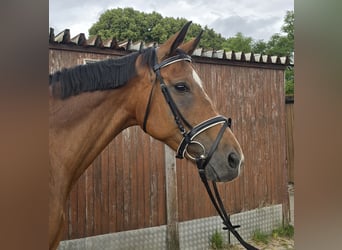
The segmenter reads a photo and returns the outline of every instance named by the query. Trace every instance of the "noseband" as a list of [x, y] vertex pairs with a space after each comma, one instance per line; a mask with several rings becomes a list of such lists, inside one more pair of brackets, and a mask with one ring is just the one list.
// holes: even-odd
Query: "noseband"
[[[208, 181], [205, 175], [205, 169], [215, 151], [221, 139], [226, 128], [231, 126], [231, 118], [227, 118], [223, 116], [217, 116], [204, 121], [193, 127], [191, 125], [184, 117], [179, 110], [170, 93], [161, 75], [160, 70], [168, 65], [182, 61], [192, 62], [191, 56], [181, 53], [164, 60], [158, 64], [156, 49], [155, 50], [155, 62], [153, 68], [156, 75], [156, 81], [158, 80], [165, 99], [168, 104], [173, 115], [178, 128], [183, 137], [176, 154], [176, 158], [183, 159], [187, 155], [190, 159], [195, 161], [199, 172], [200, 177], [205, 186], [209, 196], [215, 208], [222, 219], [225, 226], [223, 229], [231, 232], [247, 250], [258, 250], [258, 249], [244, 241], [236, 230], [240, 225], [233, 226], [230, 220], [230, 217], [225, 210], [215, 182], [213, 181], [212, 183], [215, 195], [212, 192], [209, 186]], [[220, 124], [223, 124], [217, 136], [210, 149], [207, 154], [205, 146], [200, 142], [195, 140], [195, 137], [209, 129]], [[154, 90], [155, 84], [152, 87], [146, 109], [143, 124], [143, 129], [146, 133], [146, 126], [150, 110], [151, 102]], [[202, 149], [202, 153], [198, 156], [190, 154], [187, 150], [190, 145], [197, 145]], [[189, 127], [189, 131], [187, 131], [183, 126]]]

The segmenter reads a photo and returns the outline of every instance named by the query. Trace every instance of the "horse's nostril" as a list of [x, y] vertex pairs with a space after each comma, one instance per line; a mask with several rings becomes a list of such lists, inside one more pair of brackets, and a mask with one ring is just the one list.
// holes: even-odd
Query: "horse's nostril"
[[228, 163], [231, 168], [237, 168], [239, 166], [240, 162], [240, 157], [234, 152], [233, 152], [229, 154], [228, 157]]

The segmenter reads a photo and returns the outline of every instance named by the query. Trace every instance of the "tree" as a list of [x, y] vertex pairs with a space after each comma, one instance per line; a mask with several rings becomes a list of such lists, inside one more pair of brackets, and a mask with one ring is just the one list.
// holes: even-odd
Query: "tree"
[[293, 67], [288, 67], [285, 71], [285, 94], [288, 95], [294, 95], [294, 71]]
[[[97, 22], [93, 24], [89, 30], [89, 36], [99, 35], [104, 39], [112, 38], [114, 37], [120, 41], [130, 39], [134, 41], [155, 42], [162, 43], [166, 41], [168, 37], [169, 37], [181, 29], [181, 28], [188, 20], [184, 18], [180, 18], [162, 17], [158, 12], [153, 12], [150, 14], [134, 10], [133, 8], [119, 8], [108, 10], [102, 14]], [[201, 40], [199, 46], [206, 48], [212, 48], [217, 50], [222, 48], [222, 44], [225, 40], [222, 36], [206, 26]], [[192, 24], [187, 34], [186, 41], [193, 37], [197, 36], [203, 28], [198, 24]]]
[[287, 36], [290, 41], [294, 41], [294, 11], [287, 11], [284, 21], [284, 24], [281, 29]]
[[[132, 8], [118, 8], [108, 10], [102, 14], [97, 22], [90, 27], [89, 32], [89, 36], [100, 35], [104, 39], [115, 37], [118, 41], [129, 40], [138, 41], [163, 43], [172, 35], [179, 30], [188, 20], [181, 18], [164, 17], [160, 14], [156, 12], [148, 13], [137, 11]], [[287, 11], [281, 31], [282, 33], [276, 33], [266, 42], [262, 40], [255, 41], [250, 37], [245, 36], [239, 31], [234, 37], [226, 38], [222, 37], [221, 34], [216, 33], [213, 29], [206, 26], [203, 28], [198, 24], [192, 24], [186, 37], [186, 41], [193, 37], [197, 36], [201, 30], [204, 30], [199, 46], [203, 48], [207, 48], [217, 50], [224, 49], [227, 51], [241, 51], [245, 53], [251, 52], [256, 53], [281, 56], [291, 56], [294, 51], [294, 11]], [[286, 78], [286, 94], [293, 94], [294, 85], [293, 68], [289, 67], [285, 72]]]
[[284, 19], [284, 23], [280, 30], [284, 32], [284, 36], [278, 33], [274, 34], [268, 42], [267, 44], [266, 53], [270, 55], [286, 56], [290, 56], [292, 55], [290, 54], [294, 52], [294, 11], [287, 11], [286, 15]]
[[[286, 15], [284, 19], [284, 23], [282, 27], [281, 26], [281, 31], [284, 32], [284, 35], [276, 34], [273, 35], [267, 45], [266, 53], [271, 55], [286, 56], [291, 57], [294, 52], [294, 11], [287, 11]], [[294, 95], [294, 72], [293, 67], [288, 67], [285, 71], [285, 81], [286, 79], [285, 87], [285, 91], [287, 95]]]
[[208, 48], [216, 50], [218, 50], [222, 49], [222, 44], [223, 44], [225, 40], [221, 35], [216, 33], [213, 29], [211, 29], [207, 26], [205, 26], [204, 29], [201, 40], [199, 45], [204, 48]]
[[[106, 39], [114, 37], [120, 41], [128, 39], [131, 39], [135, 41], [139, 40], [143, 40], [149, 42], [154, 38], [153, 28], [157, 25], [162, 17], [159, 13], [155, 12], [148, 14], [134, 10], [133, 8], [119, 8], [108, 10], [102, 14], [97, 22], [90, 27], [89, 32], [89, 36], [97, 35], [101, 35], [102, 38]], [[165, 35], [166, 30], [161, 34], [157, 35]]]
[[234, 37], [228, 38], [224, 44], [224, 49], [229, 51], [230, 50], [237, 51], [241, 51], [245, 53], [251, 52], [252, 48], [252, 43], [253, 39], [251, 37], [247, 37], [245, 36], [240, 32], [238, 32]]
[[[163, 43], [170, 36], [179, 30], [188, 20], [181, 18], [162, 17], [160, 13], [154, 12], [150, 14], [134, 10], [133, 8], [118, 8], [108, 10], [101, 15], [99, 19], [89, 30], [89, 36], [100, 35], [105, 39], [114, 37], [120, 41], [130, 39], [134, 41], [156, 42]], [[205, 26], [201, 41], [199, 46], [206, 48], [211, 48], [217, 50], [221, 49], [238, 51], [259, 53], [272, 55], [285, 56], [290, 56], [294, 49], [294, 11], [287, 11], [281, 31], [285, 34], [275, 33], [268, 42], [261, 40], [255, 41], [250, 37], [246, 37], [239, 31], [235, 36], [226, 39], [212, 29]], [[203, 28], [197, 24], [190, 25], [190, 27], [186, 41], [191, 37], [195, 37]]]
[[252, 52], [256, 54], [266, 54], [267, 44], [268, 43], [262, 40], [258, 40], [258, 41], [252, 43]]

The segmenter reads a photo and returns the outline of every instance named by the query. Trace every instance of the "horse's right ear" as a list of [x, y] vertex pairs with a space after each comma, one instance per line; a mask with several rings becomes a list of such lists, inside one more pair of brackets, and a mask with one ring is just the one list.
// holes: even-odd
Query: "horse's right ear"
[[179, 45], [183, 43], [185, 37], [189, 27], [192, 22], [193, 21], [190, 21], [184, 25], [181, 30], [172, 36], [164, 43], [158, 48], [157, 53], [158, 60], [159, 62], [161, 61], [170, 55], [176, 50]]

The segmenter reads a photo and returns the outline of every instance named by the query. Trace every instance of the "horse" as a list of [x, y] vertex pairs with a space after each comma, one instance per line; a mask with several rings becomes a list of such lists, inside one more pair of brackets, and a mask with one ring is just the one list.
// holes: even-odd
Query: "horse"
[[244, 160], [244, 156], [240, 145], [228, 125], [228, 119], [219, 115], [211, 100], [206, 93], [201, 79], [195, 69], [190, 56], [198, 45], [202, 32], [196, 37], [184, 43], [184, 40], [191, 22], [184, 25], [181, 30], [173, 35], [164, 43], [159, 46], [142, 49], [119, 58], [112, 58], [91, 64], [75, 66], [71, 68], [61, 70], [49, 75], [49, 216], [49, 249], [56, 249], [60, 242], [65, 221], [64, 207], [68, 196], [73, 186], [92, 162], [111, 141], [122, 131], [126, 128], [137, 124], [148, 134], [154, 138], [161, 141], [177, 152], [177, 157], [192, 160], [200, 159], [206, 162], [203, 172], [208, 180], [224, 182], [231, 181], [240, 175]]

